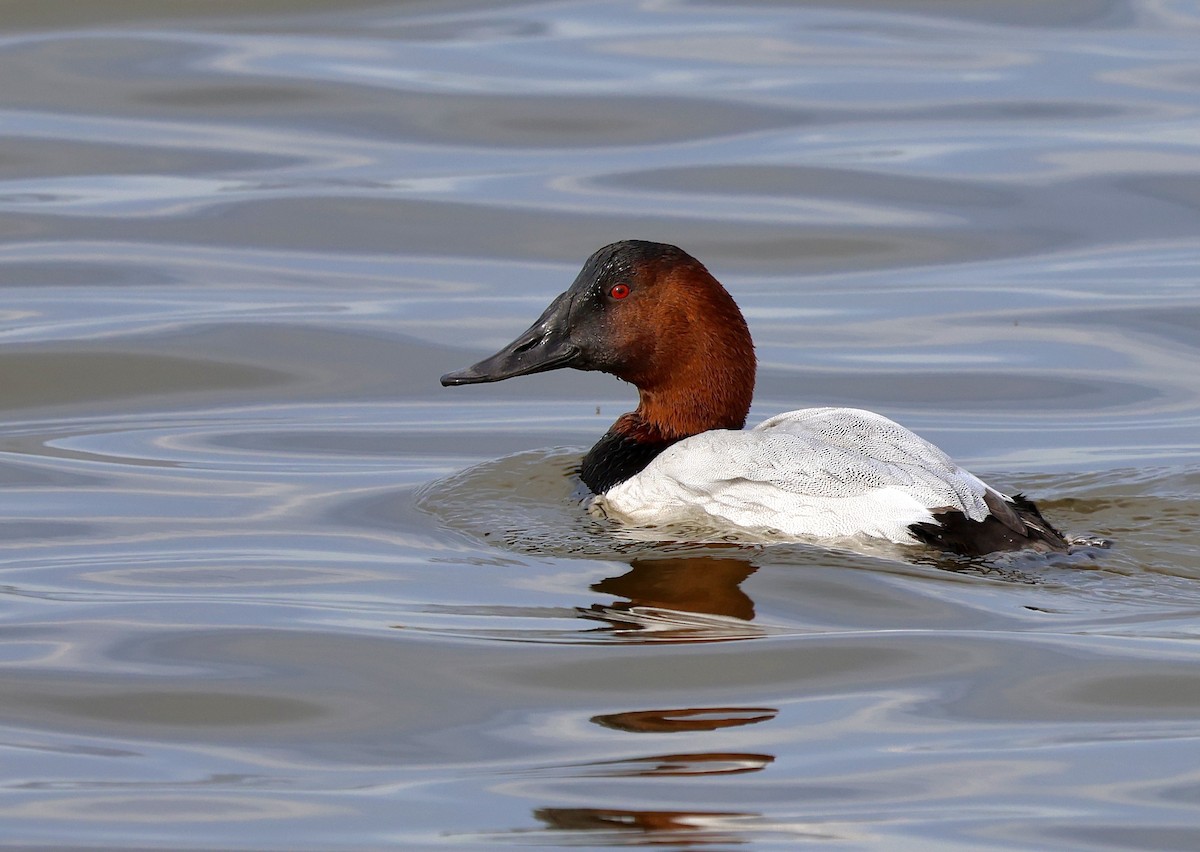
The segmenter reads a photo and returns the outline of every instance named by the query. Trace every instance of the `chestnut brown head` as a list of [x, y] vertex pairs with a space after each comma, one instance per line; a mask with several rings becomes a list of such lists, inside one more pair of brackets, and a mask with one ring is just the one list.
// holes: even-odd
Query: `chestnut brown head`
[[529, 329], [494, 355], [466, 369], [441, 377], [443, 386], [488, 382], [564, 367], [608, 372], [637, 386], [642, 395], [637, 413], [667, 434], [691, 434], [713, 428], [739, 428], [744, 423], [754, 385], [755, 362], [753, 347], [745, 321], [732, 298], [699, 261], [673, 245], [632, 240], [615, 243], [596, 251], [585, 263], [569, 290], [558, 296]]

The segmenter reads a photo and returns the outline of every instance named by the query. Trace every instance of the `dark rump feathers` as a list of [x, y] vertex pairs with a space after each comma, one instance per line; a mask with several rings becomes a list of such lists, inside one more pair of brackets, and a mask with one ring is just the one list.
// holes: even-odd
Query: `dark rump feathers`
[[1020, 494], [1013, 495], [1011, 504], [989, 493], [985, 499], [992, 513], [982, 521], [972, 520], [959, 510], [933, 510], [937, 521], [910, 525], [909, 529], [917, 539], [928, 545], [965, 556], [979, 556], [1002, 551], [1029, 550], [1041, 552], [1066, 552], [1069, 548], [1068, 543], [1058, 531], [1044, 519], [1035, 504]]

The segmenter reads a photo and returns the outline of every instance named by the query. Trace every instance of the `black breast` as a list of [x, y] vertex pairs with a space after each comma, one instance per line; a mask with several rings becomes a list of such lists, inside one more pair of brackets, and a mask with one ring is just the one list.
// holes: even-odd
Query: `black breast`
[[602, 494], [612, 487], [638, 474], [661, 452], [676, 441], [641, 441], [611, 430], [585, 455], [580, 467], [580, 478], [594, 494]]

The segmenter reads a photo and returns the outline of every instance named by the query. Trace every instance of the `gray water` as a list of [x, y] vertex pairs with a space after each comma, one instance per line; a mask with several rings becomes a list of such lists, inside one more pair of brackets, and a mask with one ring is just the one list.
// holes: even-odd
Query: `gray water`
[[[1200, 849], [1200, 7], [1181, 0], [554, 3], [80, 0], [0, 5], [0, 844], [61, 849], [336, 849], [659, 846], [665, 848], [1028, 849]], [[1068, 533], [1112, 538], [1115, 546], [1054, 559], [955, 560], [915, 549], [856, 554], [803, 546], [719, 547], [627, 541], [585, 512], [571, 466], [635, 395], [606, 375], [551, 373], [484, 387], [441, 389], [437, 377], [486, 355], [524, 329], [597, 246], [628, 237], [675, 242], [703, 260], [745, 308], [763, 362], [753, 420], [809, 404], [866, 406], [916, 429], [1003, 490], [1027, 492]]]

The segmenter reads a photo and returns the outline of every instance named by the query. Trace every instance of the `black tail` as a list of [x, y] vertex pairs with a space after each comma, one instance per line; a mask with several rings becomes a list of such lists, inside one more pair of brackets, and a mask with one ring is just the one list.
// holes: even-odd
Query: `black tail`
[[965, 556], [980, 556], [997, 552], [1023, 550], [1042, 552], [1066, 552], [1070, 546], [1058, 530], [1045, 520], [1034, 503], [1022, 495], [1014, 495], [1009, 503], [990, 491], [985, 500], [992, 511], [983, 521], [972, 520], [959, 510], [934, 511], [935, 521], [910, 525], [909, 529], [918, 540], [933, 547]]

